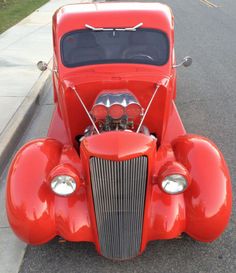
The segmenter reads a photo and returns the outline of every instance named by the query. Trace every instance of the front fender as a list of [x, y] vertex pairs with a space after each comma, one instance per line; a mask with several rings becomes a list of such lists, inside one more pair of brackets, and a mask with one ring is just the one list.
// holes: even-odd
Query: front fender
[[193, 182], [184, 194], [186, 217], [186, 223], [185, 232], [195, 239], [206, 242], [215, 240], [224, 230], [228, 224], [231, 212], [232, 202], [232, 194], [230, 177], [227, 165], [222, 154], [216, 146], [209, 139], [194, 135], [186, 135], [180, 137], [173, 142], [173, 150], [177, 161], [183, 164], [189, 172]]
[[[16, 155], [10, 167], [7, 182], [7, 188], [6, 207], [9, 222], [16, 235], [24, 241], [31, 244], [41, 244], [47, 242], [57, 235], [67, 238], [67, 240], [84, 241], [93, 241], [93, 237], [87, 205], [87, 198], [85, 186], [83, 184], [69, 197], [65, 198], [54, 194], [51, 189], [48, 180], [51, 171], [56, 166], [60, 164], [70, 164], [78, 169], [80, 168], [80, 161], [76, 151], [70, 146], [64, 146], [56, 140], [52, 139], [36, 139], [23, 146]], [[80, 213], [78, 218], [78, 210]]]
[[59, 142], [52, 140], [35, 140], [22, 147], [16, 155], [10, 167], [8, 176], [7, 187], [7, 195], [6, 204], [8, 219], [14, 231], [20, 238], [29, 243], [34, 243], [45, 242], [54, 237], [55, 235], [55, 218], [51, 216], [54, 214], [54, 208], [53, 199], [50, 192], [50, 189], [45, 182], [48, 172], [59, 163], [62, 147]]

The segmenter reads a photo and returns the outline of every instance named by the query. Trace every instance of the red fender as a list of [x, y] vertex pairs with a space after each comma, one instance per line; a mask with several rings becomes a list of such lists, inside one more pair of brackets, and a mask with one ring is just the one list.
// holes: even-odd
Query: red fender
[[45, 183], [47, 173], [59, 163], [62, 147], [62, 146], [59, 142], [52, 140], [35, 140], [28, 143], [20, 149], [11, 165], [8, 176], [7, 187], [7, 200], [6, 205], [9, 222], [15, 232], [20, 238], [29, 243], [36, 243], [46, 242], [56, 235], [55, 228], [55, 218], [51, 216], [53, 215], [54, 205], [51, 196], [50, 188]]
[[[80, 170], [79, 158], [73, 147], [69, 146], [64, 146], [56, 140], [52, 139], [38, 139], [28, 143], [19, 150], [14, 159], [10, 167], [8, 176], [6, 205], [8, 218], [10, 224], [16, 235], [24, 241], [31, 244], [41, 244], [49, 241], [57, 235], [67, 238], [67, 240], [84, 241], [93, 241], [93, 235], [87, 205], [86, 191], [83, 184], [69, 197], [66, 198], [55, 195], [52, 191], [49, 184], [50, 173], [59, 165], [69, 164], [76, 169]], [[80, 211], [80, 215], [78, 218], [78, 211]]]
[[231, 212], [232, 202], [232, 195], [230, 177], [227, 165], [222, 154], [214, 144], [209, 139], [194, 135], [186, 135], [180, 137], [173, 142], [173, 148], [177, 161], [183, 164], [189, 172], [193, 182], [184, 194], [186, 214], [186, 225], [185, 232], [195, 239], [200, 241], [209, 242], [214, 240], [221, 235], [228, 224]]

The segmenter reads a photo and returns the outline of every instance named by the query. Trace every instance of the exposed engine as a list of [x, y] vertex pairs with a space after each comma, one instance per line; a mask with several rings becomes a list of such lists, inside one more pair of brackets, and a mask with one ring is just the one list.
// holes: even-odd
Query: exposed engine
[[[90, 113], [99, 131], [100, 132], [118, 130], [129, 130], [134, 131], [141, 120], [144, 111], [142, 107], [135, 96], [128, 90], [114, 90], [110, 91], [104, 91], [99, 94], [95, 101]], [[93, 126], [88, 126], [85, 132], [85, 136], [93, 134]], [[149, 133], [148, 129], [143, 125], [140, 131], [146, 134], [150, 134]]]

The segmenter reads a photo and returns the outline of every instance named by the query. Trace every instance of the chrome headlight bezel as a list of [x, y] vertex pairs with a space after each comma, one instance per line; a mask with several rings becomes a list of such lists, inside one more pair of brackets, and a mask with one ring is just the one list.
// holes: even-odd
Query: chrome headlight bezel
[[47, 179], [47, 182], [50, 188], [53, 193], [59, 196], [69, 196], [73, 194], [77, 190], [80, 185], [80, 180], [79, 175], [77, 170], [69, 164], [60, 164], [51, 170]]
[[172, 174], [167, 176], [162, 180], [161, 185], [161, 186], [164, 192], [165, 192], [172, 195], [179, 194], [185, 191], [188, 186], [188, 182], [184, 175], [178, 174]]
[[53, 178], [50, 184], [52, 191], [56, 194], [62, 196], [66, 196], [70, 195], [75, 192], [77, 185], [76, 187], [76, 182], [73, 177], [72, 177], [68, 175], [58, 175]]
[[153, 181], [158, 184], [160, 189], [166, 194], [173, 195], [180, 194], [184, 192], [188, 189], [191, 184], [192, 179], [189, 173], [189, 172], [185, 166], [179, 162], [174, 161], [170, 161], [166, 163], [159, 169], [158, 175], [155, 175]]

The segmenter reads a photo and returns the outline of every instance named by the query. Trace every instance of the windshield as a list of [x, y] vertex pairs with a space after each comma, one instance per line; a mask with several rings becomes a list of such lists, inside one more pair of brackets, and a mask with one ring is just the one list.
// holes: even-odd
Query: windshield
[[92, 64], [111, 63], [133, 63], [148, 64], [160, 66], [167, 63], [169, 56], [169, 41], [166, 34], [163, 32], [158, 30], [141, 28], [134, 31], [125, 31], [111, 30], [107, 31], [80, 30], [71, 32], [64, 35], [61, 41], [61, 55], [63, 64], [68, 67], [74, 67]]

